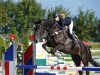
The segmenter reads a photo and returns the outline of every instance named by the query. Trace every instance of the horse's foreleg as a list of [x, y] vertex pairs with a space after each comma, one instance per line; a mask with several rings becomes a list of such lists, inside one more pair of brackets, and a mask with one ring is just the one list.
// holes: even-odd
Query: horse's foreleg
[[51, 55], [52, 53], [55, 57], [57, 53], [57, 51], [59, 51], [64, 48], [64, 45], [60, 44], [51, 50]]
[[50, 49], [47, 49], [47, 42], [43, 44], [42, 46], [49, 54], [51, 52]]

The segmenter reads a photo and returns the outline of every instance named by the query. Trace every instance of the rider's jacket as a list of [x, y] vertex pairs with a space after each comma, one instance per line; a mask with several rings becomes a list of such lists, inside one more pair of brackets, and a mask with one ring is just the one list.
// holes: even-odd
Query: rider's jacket
[[63, 26], [69, 26], [71, 22], [71, 18], [69, 17], [67, 17], [63, 19], [61, 17], [60, 19], [57, 23], [59, 24], [61, 30], [62, 29], [65, 27]]

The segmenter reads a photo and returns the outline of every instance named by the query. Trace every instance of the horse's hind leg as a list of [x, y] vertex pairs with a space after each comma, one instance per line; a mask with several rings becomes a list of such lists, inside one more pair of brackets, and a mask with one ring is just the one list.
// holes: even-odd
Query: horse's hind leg
[[[88, 59], [89, 55], [88, 57], [85, 53], [82, 58], [82, 61], [84, 65], [84, 67], [88, 67], [89, 57]], [[89, 75], [89, 71], [86, 71], [86, 75]]]
[[[74, 55], [72, 54], [71, 56], [74, 63], [75, 63], [76, 67], [82, 66], [80, 65], [81, 63], [81, 59], [79, 55]], [[79, 71], [79, 75], [83, 75], [83, 72], [81, 71]]]
[[[88, 67], [89, 66], [88, 62], [89, 64], [89, 59], [91, 58], [91, 54], [89, 49], [88, 46], [83, 47], [85, 48], [83, 53], [82, 54], [82, 61], [84, 65], [84, 67]], [[88, 71], [86, 71], [86, 75], [89, 75], [91, 73]]]
[[[88, 61], [84, 60], [83, 61], [84, 67], [88, 67]], [[88, 71], [86, 71], [86, 75], [89, 75], [91, 73]]]

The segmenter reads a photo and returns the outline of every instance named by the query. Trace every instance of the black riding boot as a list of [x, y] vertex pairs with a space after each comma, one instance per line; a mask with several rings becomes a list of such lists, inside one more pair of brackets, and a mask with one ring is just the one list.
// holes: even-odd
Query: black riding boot
[[74, 46], [77, 47], [78, 47], [78, 43], [77, 40], [76, 40], [74, 35], [71, 35], [71, 38], [74, 43]]

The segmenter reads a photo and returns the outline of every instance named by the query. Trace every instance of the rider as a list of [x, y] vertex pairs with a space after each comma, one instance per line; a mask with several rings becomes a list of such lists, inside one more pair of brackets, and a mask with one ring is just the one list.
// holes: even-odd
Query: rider
[[56, 14], [55, 16], [53, 15], [55, 21], [58, 23], [61, 30], [65, 27], [67, 26], [69, 30], [70, 37], [74, 43], [75, 47], [78, 47], [78, 43], [75, 39], [75, 36], [73, 34], [73, 22], [71, 18], [70, 17], [66, 17], [64, 13], [59, 13], [61, 14]]

